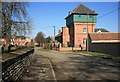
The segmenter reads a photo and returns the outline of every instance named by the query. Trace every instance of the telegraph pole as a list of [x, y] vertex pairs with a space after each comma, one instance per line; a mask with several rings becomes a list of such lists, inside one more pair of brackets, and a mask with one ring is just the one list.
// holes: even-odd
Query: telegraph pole
[[55, 30], [56, 32], [55, 26], [53, 26], [54, 28], [54, 42], [55, 40]]
[[89, 13], [87, 13], [87, 40], [86, 49], [88, 52], [88, 43], [89, 45], [88, 38], [88, 21]]
[[[87, 15], [87, 41], [86, 46], [86, 50], [89, 51], [89, 39], [88, 34], [89, 36], [88, 31], [88, 25], [90, 12], [88, 12]], [[94, 19], [92, 17], [92, 25], [93, 23]], [[95, 12], [95, 11], [94, 10], [94, 12]], [[93, 27], [94, 26], [92, 26], [92, 27]]]

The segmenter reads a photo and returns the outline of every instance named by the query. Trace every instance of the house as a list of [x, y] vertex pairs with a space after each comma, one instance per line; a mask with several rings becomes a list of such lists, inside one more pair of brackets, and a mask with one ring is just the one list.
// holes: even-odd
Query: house
[[[65, 19], [66, 19], [66, 26], [64, 27], [62, 27], [62, 32], [60, 33], [55, 37], [57, 41], [61, 43], [62, 45], [59, 50], [61, 51], [70, 50], [80, 50], [80, 45], [84, 48], [82, 49], [87, 49], [89, 51], [97, 52], [102, 53], [116, 55], [116, 56], [120, 54], [118, 54], [119, 49], [118, 46], [120, 46], [120, 33], [116, 32], [117, 33], [112, 33], [107, 30], [103, 28], [95, 28], [97, 17], [98, 14], [94, 11], [90, 9], [82, 4], [79, 4], [81, 5], [77, 5], [79, 6], [77, 7], [71, 12], [70, 13]], [[71, 47], [72, 45], [72, 49]]]
[[[16, 36], [15, 38], [11, 38], [11, 44], [15, 45], [15, 44], [23, 46], [25, 46], [26, 41], [27, 42], [30, 42], [32, 40], [28, 38], [27, 38], [24, 36]], [[6, 44], [6, 40], [3, 38], [0, 39], [0, 44]]]
[[109, 31], [104, 28], [95, 28], [95, 32], [98, 33], [109, 32]]
[[11, 39], [11, 44], [13, 44], [22, 45], [22, 47], [25, 43], [26, 37], [24, 36], [16, 36], [16, 38]]
[[55, 37], [57, 41], [58, 39], [59, 43], [60, 41], [62, 45], [64, 47], [72, 46], [77, 47], [79, 47], [79, 45], [80, 45], [85, 48], [86, 48], [86, 40], [88, 33], [94, 33], [94, 29], [96, 24], [97, 15], [99, 15], [94, 11], [90, 9], [82, 4], [78, 5], [65, 19], [66, 19], [66, 26], [64, 27], [62, 27], [62, 31], [61, 34], [59, 34]]
[[61, 43], [62, 43], [62, 32], [58, 33], [55, 37], [55, 41], [56, 40]]
[[91, 51], [102, 53], [109, 54], [110, 54], [118, 56], [119, 55], [118, 51], [119, 53], [120, 39], [120, 33], [90, 33], [89, 36], [89, 47], [88, 47], [90, 52]]

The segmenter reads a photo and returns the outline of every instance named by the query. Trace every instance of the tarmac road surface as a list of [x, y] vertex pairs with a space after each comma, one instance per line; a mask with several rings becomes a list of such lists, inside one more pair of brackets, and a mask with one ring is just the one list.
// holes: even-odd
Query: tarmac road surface
[[41, 56], [42, 55], [43, 57], [47, 57], [50, 61], [52, 64], [53, 68], [55, 72], [55, 76], [57, 80], [117, 80], [119, 79], [118, 77], [119, 72], [120, 74], [118, 67], [119, 65], [120, 67], [120, 63], [118, 63], [114, 61], [111, 60], [113, 59], [104, 59], [100, 57], [96, 57], [82, 54], [80, 55], [76, 55], [72, 53], [66, 52], [61, 52], [53, 50], [45, 50], [37, 47], [36, 49], [35, 47], [35, 54], [37, 54]]
[[120, 64], [112, 60], [114, 59], [104, 59], [100, 57], [95, 57], [95, 56], [80, 54], [82, 55], [77, 55], [73, 53], [69, 52], [61, 52], [53, 50], [47, 50], [40, 48], [36, 47], [38, 48], [35, 48], [35, 52], [34, 61], [31, 66], [28, 67], [26, 72], [24, 73], [20, 79], [20, 81], [37, 81], [39, 82], [41, 80], [52, 80], [52, 82], [57, 82], [59, 80], [93, 80], [120, 80], [118, 76], [119, 76], [120, 72], [118, 68], [120, 68]]

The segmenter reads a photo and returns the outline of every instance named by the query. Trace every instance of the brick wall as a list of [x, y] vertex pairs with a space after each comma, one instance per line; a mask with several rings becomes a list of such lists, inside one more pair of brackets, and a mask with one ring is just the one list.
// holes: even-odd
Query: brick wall
[[[88, 33], [93, 33], [94, 31], [95, 23], [74, 23], [74, 46], [77, 47], [81, 44], [82, 47], [86, 47], [86, 44], [83, 44], [83, 39], [86, 38], [87, 38], [87, 31], [88, 30]], [[86, 33], [83, 33], [83, 29], [86, 28], [87, 30], [86, 29]], [[87, 28], [88, 27], [88, 29]]]
[[63, 37], [62, 41], [62, 45], [65, 47], [67, 47], [67, 42], [71, 41], [70, 40], [69, 34], [69, 30], [68, 27], [63, 27], [62, 30], [63, 34], [62, 39]]
[[64, 51], [73, 50], [81, 50], [81, 48], [79, 47], [72, 47], [74, 48], [70, 47], [62, 47], [56, 50], [60, 51]]

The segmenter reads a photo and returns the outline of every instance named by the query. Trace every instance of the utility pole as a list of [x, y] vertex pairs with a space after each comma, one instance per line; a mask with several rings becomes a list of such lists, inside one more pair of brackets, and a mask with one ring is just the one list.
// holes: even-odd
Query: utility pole
[[53, 26], [54, 28], [54, 42], [55, 40], [55, 30], [56, 32], [55, 26]]
[[88, 21], [89, 13], [87, 13], [87, 40], [86, 49], [88, 52], [88, 43], [89, 45], [88, 38]]
[[[89, 36], [88, 29], [89, 16], [91, 12], [88, 12], [87, 15], [87, 41], [86, 46], [86, 50], [89, 51], [89, 39], [88, 34]], [[92, 24], [93, 24], [94, 18], [92, 18]], [[91, 26], [93, 27], [93, 25]], [[94, 12], [95, 12], [95, 11], [94, 10]], [[93, 29], [93, 31], [94, 31], [94, 30]]]

